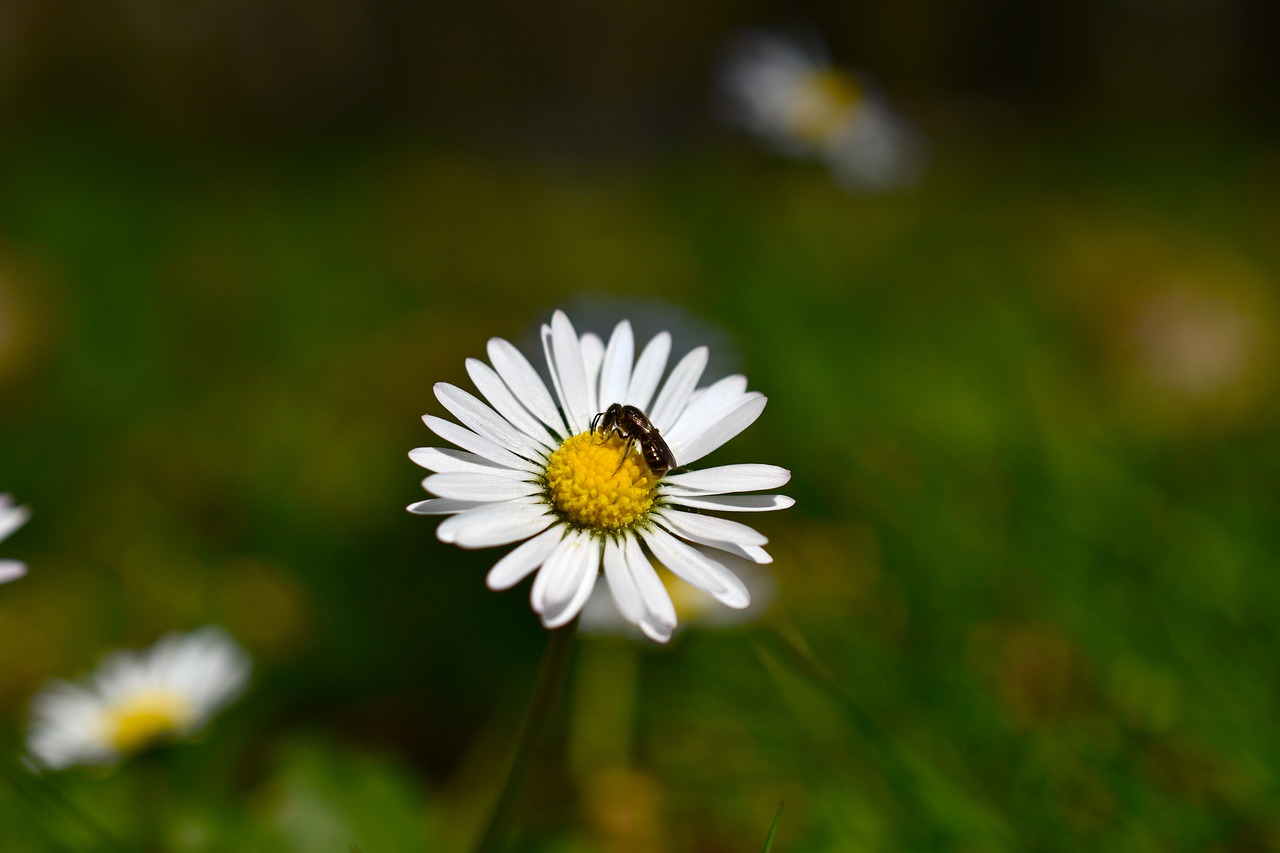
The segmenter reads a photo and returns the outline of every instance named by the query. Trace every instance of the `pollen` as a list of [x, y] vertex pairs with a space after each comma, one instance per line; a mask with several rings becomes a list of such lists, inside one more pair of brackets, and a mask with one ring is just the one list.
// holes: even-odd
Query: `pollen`
[[105, 722], [107, 740], [115, 749], [124, 754], [135, 753], [163, 739], [177, 734], [185, 729], [191, 718], [190, 704], [181, 696], [169, 691], [154, 691], [129, 697], [110, 711]]
[[652, 505], [658, 478], [654, 476], [638, 452], [633, 447], [628, 453], [626, 440], [615, 434], [606, 436], [590, 431], [569, 438], [550, 456], [546, 475], [548, 496], [561, 515], [572, 525], [593, 530], [615, 530], [631, 526], [644, 519]]

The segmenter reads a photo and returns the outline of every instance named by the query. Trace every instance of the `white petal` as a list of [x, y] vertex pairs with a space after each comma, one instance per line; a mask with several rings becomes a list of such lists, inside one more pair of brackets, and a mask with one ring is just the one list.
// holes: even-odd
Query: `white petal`
[[618, 611], [626, 621], [638, 626], [645, 613], [640, 591], [628, 567], [622, 544], [615, 537], [605, 541], [603, 560], [604, 572], [609, 588]]
[[589, 596], [599, 570], [600, 544], [589, 534], [583, 531], [574, 531], [565, 537], [546, 561], [535, 579], [531, 593], [531, 603], [533, 610], [541, 615], [544, 626], [554, 628], [567, 623], [579, 612]]
[[601, 410], [616, 402], [623, 402], [629, 387], [634, 355], [634, 339], [630, 323], [624, 320], [615, 327], [605, 352], [601, 372], [597, 404]]
[[628, 568], [644, 603], [645, 615], [639, 623], [641, 630], [651, 639], [657, 642], [668, 642], [677, 623], [676, 612], [668, 591], [649, 561], [635, 536], [627, 536], [625, 542], [625, 555]]
[[7, 494], [2, 496], [0, 503], [0, 541], [5, 539], [29, 520], [31, 513], [27, 507], [13, 507], [11, 497]]
[[565, 527], [556, 525], [531, 539], [523, 543], [503, 557], [491, 568], [486, 578], [486, 585], [493, 590], [503, 590], [514, 586], [535, 570], [541, 567], [563, 538]]
[[522, 404], [557, 435], [565, 438], [570, 434], [567, 430], [551, 394], [537, 372], [519, 350], [505, 339], [494, 337], [488, 343], [487, 351], [495, 370]]
[[689, 405], [707, 405], [715, 399], [730, 397], [746, 393], [748, 382], [746, 377], [741, 374], [733, 374], [724, 377], [708, 386], [697, 389], [691, 396]]
[[651, 409], [646, 412], [653, 424], [661, 431], [668, 430], [683, 411], [706, 366], [710, 351], [706, 346], [696, 348], [681, 359], [668, 378]]
[[554, 449], [560, 443], [550, 435], [542, 424], [513, 394], [493, 368], [478, 359], [470, 358], [465, 361], [468, 374], [477, 388], [499, 414], [541, 446], [548, 449]]
[[605, 349], [603, 342], [598, 335], [588, 332], [581, 336], [580, 343], [588, 387], [588, 411], [594, 413], [600, 409], [598, 392], [599, 384], [599, 374], [604, 356]]
[[843, 185], [873, 190], [882, 190], [914, 183], [919, 178], [925, 156], [924, 148], [917, 134], [889, 111], [879, 99], [872, 97], [864, 100], [855, 120], [824, 147], [823, 155], [830, 166], [837, 182]]
[[509, 544], [532, 536], [547, 528], [556, 519], [541, 502], [527, 502], [520, 499], [498, 503], [490, 503], [453, 515], [441, 522], [437, 529], [437, 536], [441, 541], [465, 548], [481, 548]]
[[662, 522], [675, 536], [696, 546], [698, 550], [706, 552], [711, 548], [752, 563], [771, 563], [774, 559], [759, 545], [746, 543], [730, 539], [719, 538], [696, 531], [684, 531], [664, 520]]
[[688, 495], [706, 495], [753, 491], [780, 487], [790, 481], [790, 471], [781, 467], [764, 464], [733, 464], [669, 475], [662, 482], [664, 492], [669, 491], [673, 494]]
[[554, 629], [567, 624], [577, 616], [590, 596], [600, 572], [601, 549], [600, 543], [592, 537], [583, 535], [581, 546], [573, 564], [573, 573], [565, 573], [560, 577], [561, 584], [554, 584], [547, 589], [543, 602], [544, 606], [541, 616], [544, 627]]
[[440, 382], [434, 385], [435, 397], [463, 424], [474, 432], [527, 459], [541, 459], [544, 455], [539, 444], [477, 398], [462, 389], [448, 383]]
[[720, 550], [753, 563], [762, 564], [769, 564], [773, 562], [773, 557], [767, 553], [763, 547], [752, 545], [739, 545], [731, 543], [723, 543], [705, 546]]
[[538, 474], [543, 470], [543, 466], [523, 458], [500, 446], [491, 440], [449, 421], [430, 415], [424, 415], [423, 419], [427, 426], [440, 437], [462, 448], [504, 467]]
[[774, 561], [772, 556], [765, 551], [762, 547], [754, 546], [745, 546], [741, 548], [742, 555], [746, 558], [758, 564], [770, 564]]
[[560, 397], [567, 421], [573, 435], [584, 432], [595, 412], [590, 403], [586, 371], [579, 338], [567, 316], [558, 309], [553, 315], [551, 326], [542, 326], [543, 346], [556, 390]]
[[9, 582], [17, 579], [23, 576], [27, 573], [27, 568], [25, 564], [19, 561], [13, 560], [0, 560], [0, 584]]
[[747, 512], [757, 512], [787, 509], [795, 504], [795, 500], [789, 496], [773, 494], [759, 495], [741, 495], [687, 496], [680, 493], [673, 493], [664, 496], [664, 501], [669, 504], [716, 511]]
[[689, 465], [718, 448], [748, 427], [757, 419], [767, 403], [767, 399], [762, 394], [750, 395], [729, 414], [697, 435], [670, 447], [679, 465], [684, 466]]
[[454, 500], [442, 498], [433, 498], [414, 503], [408, 506], [407, 510], [411, 513], [422, 515], [451, 515], [491, 503], [487, 501], [474, 501]]
[[600, 553], [601, 544], [585, 531], [576, 531], [572, 542], [565, 552], [565, 566], [570, 567], [550, 576], [541, 601], [543, 616], [552, 608], [559, 610], [569, 600], [580, 585], [580, 577], [589, 563], [595, 562], [598, 569], [598, 556], [593, 560], [591, 555]]
[[484, 474], [467, 472], [439, 473], [426, 477], [421, 485], [429, 492], [443, 498], [470, 501], [502, 501], [537, 494], [543, 490], [540, 484], [523, 481], [513, 472], [507, 475]]
[[252, 668], [250, 659], [226, 633], [211, 625], [185, 634], [169, 634], [150, 649], [151, 670], [157, 681], [168, 685], [189, 698], [195, 715], [189, 730], [201, 725], [243, 691]]
[[696, 390], [690, 397], [688, 404], [670, 428], [664, 432], [664, 437], [670, 442], [680, 443], [699, 431], [703, 425], [716, 422], [741, 403], [746, 394], [747, 379], [740, 375], [730, 375], [705, 388]]
[[747, 611], [763, 612], [768, 606], [776, 591], [772, 573], [749, 560], [735, 554], [701, 545], [694, 545], [695, 549], [714, 559], [742, 580], [751, 593], [751, 605], [744, 611], [737, 611], [703, 614], [712, 617], [711, 621], [723, 621], [732, 622], [738, 617], [748, 616]]
[[540, 615], [543, 611], [546, 591], [549, 586], [556, 582], [563, 573], [572, 570], [571, 563], [576, 552], [576, 544], [582, 535], [581, 531], [571, 530], [566, 533], [547, 558], [535, 578], [530, 591], [530, 601], [532, 610]]
[[768, 539], [753, 528], [739, 522], [710, 515], [697, 514], [666, 508], [655, 516], [672, 532], [696, 542], [717, 546], [721, 544], [754, 545], [767, 545]]
[[745, 608], [750, 602], [750, 595], [744, 584], [720, 563], [696, 550], [657, 527], [650, 527], [639, 532], [657, 559], [675, 574], [695, 586], [706, 591], [727, 606], [737, 609]]
[[451, 448], [420, 447], [409, 451], [409, 458], [416, 464], [428, 470], [440, 473], [449, 472], [470, 471], [478, 473], [494, 473], [511, 469], [500, 466], [472, 453]]
[[661, 332], [648, 342], [637, 361], [624, 402], [633, 405], [646, 412], [663, 374], [671, 346], [671, 338], [668, 332]]

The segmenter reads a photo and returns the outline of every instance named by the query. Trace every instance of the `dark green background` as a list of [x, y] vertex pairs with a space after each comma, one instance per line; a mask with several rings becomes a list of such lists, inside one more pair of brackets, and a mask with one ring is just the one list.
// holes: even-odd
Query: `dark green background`
[[[256, 658], [254, 687], [200, 742], [106, 773], [71, 771], [58, 784], [83, 813], [132, 845], [155, 829], [170, 850], [464, 850], [497, 789], [545, 639], [522, 588], [493, 595], [482, 579], [499, 552], [459, 552], [434, 540], [434, 522], [402, 511], [422, 495], [408, 449], [435, 441], [419, 420], [441, 379], [468, 386], [462, 362], [495, 334], [523, 343], [556, 306], [603, 332], [617, 315], [667, 316], [686, 347], [713, 342], [721, 371], [742, 370], [771, 401], [759, 423], [708, 462], [761, 461], [790, 467], [795, 509], [754, 520], [770, 537], [779, 597], [762, 624], [718, 632], [689, 628], [667, 647], [585, 639], [569, 702], [530, 783], [516, 850], [757, 851], [785, 799], [774, 850], [1280, 850], [1277, 523], [1276, 361], [1280, 175], [1270, 4], [942, 4], [602, 8], [574, 3], [443, 8], [391, 3], [79, 3], [8, 3], [0, 72], [0, 486], [34, 509], [34, 519], [1, 547], [30, 564], [31, 576], [0, 591], [0, 704], [16, 739], [31, 695], [47, 678], [85, 673], [103, 652], [209, 622], [225, 625]], [[842, 193], [818, 164], [777, 160], [709, 118], [708, 79], [723, 37], [744, 24], [812, 26], [841, 60], [872, 75], [930, 141], [930, 169], [919, 188], [881, 196]], [[94, 849], [94, 830], [44, 795], [0, 786], [0, 835], [13, 850]], [[1226, 354], [1234, 368], [1206, 391], [1163, 384], [1157, 371]]]

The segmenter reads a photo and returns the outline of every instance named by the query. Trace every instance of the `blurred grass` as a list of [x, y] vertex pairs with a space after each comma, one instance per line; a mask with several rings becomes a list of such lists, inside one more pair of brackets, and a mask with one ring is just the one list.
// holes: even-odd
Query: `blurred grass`
[[[1280, 652], [1274, 347], [1246, 349], [1245, 374], [1226, 396], [1201, 396], [1144, 379], [1132, 312], [1148, 292], [1181, 287], [1238, 300], [1264, 342], [1276, 339], [1275, 151], [1258, 141], [1232, 138], [1024, 139], [1001, 148], [945, 146], [921, 190], [885, 198], [843, 195], [820, 170], [733, 148], [580, 166], [508, 152], [475, 152], [412, 140], [344, 141], [273, 151], [180, 149], [72, 126], [9, 135], [0, 146], [0, 298], [24, 331], [0, 352], [6, 489], [36, 510], [34, 520], [4, 546], [33, 570], [0, 597], [9, 654], [0, 675], [2, 709], [15, 723], [45, 677], [83, 673], [107, 647], [144, 644], [167, 629], [218, 621], [249, 645], [260, 665], [252, 694], [199, 745], [163, 757], [179, 786], [172, 850], [460, 849], [489, 806], [544, 639], [521, 591], [491, 595], [481, 580], [496, 553], [462, 553], [436, 543], [431, 522], [404, 514], [421, 478], [404, 453], [432, 439], [419, 422], [436, 380], [467, 384], [462, 365], [493, 334], [519, 340], [556, 305], [608, 313], [611, 299], [667, 301], [735, 337], [743, 372], [772, 400], [761, 422], [709, 461], [765, 461], [791, 467], [797, 508], [758, 523], [771, 536], [780, 598], [770, 618], [822, 667], [816, 680], [784, 655], [754, 655], [751, 629], [688, 635], [639, 654], [635, 744], [624, 766], [568, 767], [547, 749], [522, 819], [530, 850], [754, 850], [780, 798], [788, 802], [777, 850], [1280, 850], [1276, 656]], [[67, 794], [112, 829], [137, 826], [138, 767], [108, 777], [70, 773]], [[55, 814], [34, 826], [16, 792], [0, 791], [0, 834], [30, 851], [72, 847]]]

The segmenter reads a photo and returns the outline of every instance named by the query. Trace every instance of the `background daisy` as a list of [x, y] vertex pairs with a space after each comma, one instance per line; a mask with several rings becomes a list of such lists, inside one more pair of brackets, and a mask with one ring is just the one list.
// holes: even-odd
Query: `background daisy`
[[839, 183], [871, 190], [885, 190], [916, 182], [922, 168], [923, 154], [919, 136], [891, 111], [882, 96], [873, 90], [865, 79], [831, 64], [821, 43], [814, 38], [806, 42], [767, 30], [742, 33], [729, 41], [717, 74], [718, 109], [726, 121], [753, 133], [778, 150], [791, 156], [812, 156], [826, 163]]
[[116, 651], [107, 655], [93, 674], [79, 683], [56, 681], [45, 687], [32, 701], [28, 753], [43, 767], [57, 769], [79, 764], [109, 764], [159, 742], [187, 738], [204, 726], [209, 719], [243, 691], [251, 669], [250, 659], [231, 638], [218, 628], [206, 627], [187, 634], [169, 634], [147, 649], [139, 651]]

